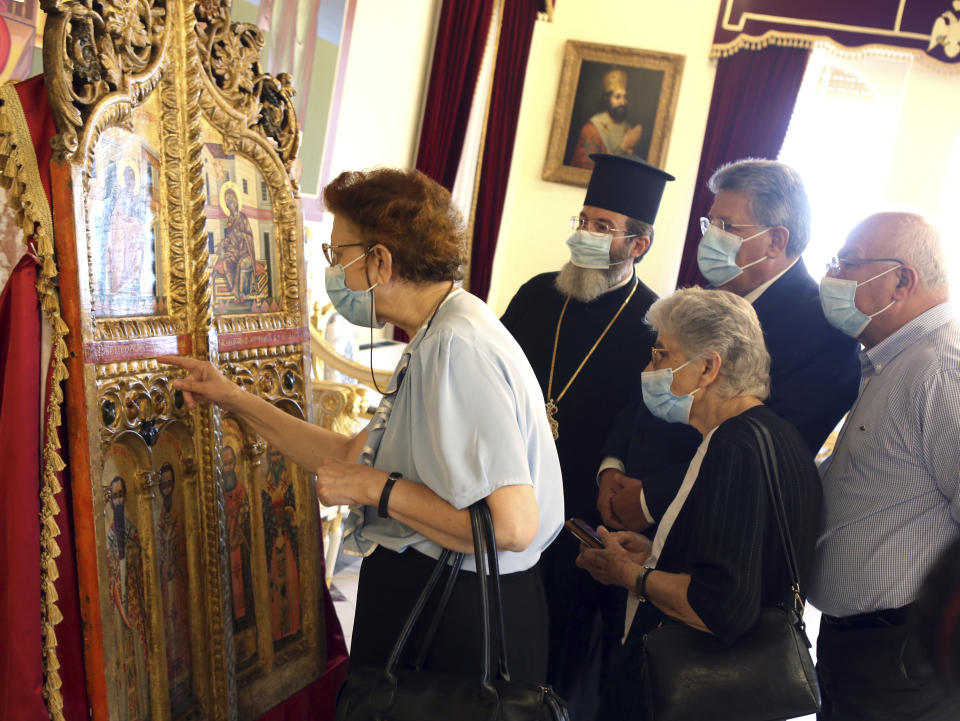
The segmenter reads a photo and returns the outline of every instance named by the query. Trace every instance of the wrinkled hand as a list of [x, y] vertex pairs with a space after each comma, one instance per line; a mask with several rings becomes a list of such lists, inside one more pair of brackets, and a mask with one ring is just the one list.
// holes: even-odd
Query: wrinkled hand
[[623, 489], [625, 479], [630, 480], [624, 473], [615, 468], [607, 468], [600, 475], [600, 481], [597, 504], [597, 508], [601, 515], [603, 522], [609, 527], [620, 530], [626, 528], [613, 509], [612, 501]]
[[601, 549], [594, 549], [583, 546], [575, 564], [588, 571], [595, 580], [606, 585], [620, 585], [629, 589], [633, 588], [637, 575], [650, 553], [651, 542], [640, 534], [629, 532], [620, 532], [612, 533], [601, 525], [597, 531], [605, 547]]
[[643, 127], [642, 124], [638, 124], [626, 132], [621, 143], [621, 148], [624, 152], [632, 154], [634, 151], [642, 136]]
[[644, 530], [651, 525], [644, 514], [641, 502], [641, 495], [643, 491], [643, 484], [641, 480], [635, 478], [624, 476], [620, 493], [611, 499], [611, 507], [612, 515], [621, 521], [622, 527], [629, 530], [638, 531]]
[[243, 391], [228, 379], [214, 366], [210, 362], [184, 356], [161, 355], [157, 357], [158, 362], [179, 367], [187, 371], [187, 376], [173, 380], [173, 387], [182, 391], [188, 407], [192, 409], [195, 405], [212, 403], [222, 406], [227, 406], [231, 398]]
[[388, 476], [387, 472], [362, 464], [348, 463], [329, 457], [324, 459], [316, 471], [316, 490], [319, 501], [325, 506], [346, 505], [376, 505]]

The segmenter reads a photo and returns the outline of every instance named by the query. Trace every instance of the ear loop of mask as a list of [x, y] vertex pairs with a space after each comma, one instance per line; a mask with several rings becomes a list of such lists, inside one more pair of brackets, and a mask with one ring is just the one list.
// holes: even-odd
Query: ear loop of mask
[[[376, 390], [382, 395], [386, 395], [386, 389], [381, 389], [377, 382], [374, 370], [373, 361], [373, 351], [374, 347], [373, 338], [373, 329], [375, 321], [375, 296], [373, 296], [373, 289], [379, 284], [371, 284], [369, 278], [369, 274], [365, 266], [366, 278], [369, 286], [368, 290], [371, 294], [370, 315], [370, 323], [369, 364], [371, 375], [371, 379]], [[368, 251], [372, 251], [372, 246]]]

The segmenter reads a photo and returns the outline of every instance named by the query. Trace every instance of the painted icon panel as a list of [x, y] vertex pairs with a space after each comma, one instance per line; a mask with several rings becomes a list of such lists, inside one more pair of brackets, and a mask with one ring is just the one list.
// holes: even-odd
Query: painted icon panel
[[[163, 311], [162, 291], [158, 286], [158, 261], [161, 244], [159, 202], [160, 155], [156, 141], [147, 129], [141, 134], [112, 126], [99, 137], [93, 158], [87, 206], [91, 262], [91, 292], [94, 316], [115, 317], [152, 315]], [[146, 113], [135, 114], [142, 125]]]
[[279, 273], [275, 225], [270, 190], [261, 172], [251, 160], [241, 155], [226, 152], [220, 143], [208, 142], [203, 145], [202, 157], [206, 200], [205, 211], [214, 313], [219, 315], [275, 312], [279, 310]]
[[101, 483], [105, 499], [107, 605], [109, 609], [104, 618], [106, 658], [112, 714], [116, 721], [148, 721], [152, 717], [150, 691], [151, 684], [149, 654], [151, 633], [145, 540], [143, 533], [141, 481], [145, 454], [134, 434], [126, 434], [125, 438], [114, 444], [106, 455]]

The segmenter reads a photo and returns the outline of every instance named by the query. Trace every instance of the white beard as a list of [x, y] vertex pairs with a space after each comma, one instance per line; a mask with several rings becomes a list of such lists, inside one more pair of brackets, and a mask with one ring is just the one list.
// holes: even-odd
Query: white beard
[[562, 294], [583, 302], [591, 302], [605, 293], [613, 286], [622, 281], [626, 274], [623, 263], [614, 265], [606, 269], [594, 269], [582, 268], [568, 261], [562, 268], [555, 279], [555, 287]]

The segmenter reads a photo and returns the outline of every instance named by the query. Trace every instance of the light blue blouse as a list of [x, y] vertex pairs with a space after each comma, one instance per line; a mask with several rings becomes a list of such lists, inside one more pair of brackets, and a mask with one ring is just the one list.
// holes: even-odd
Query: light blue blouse
[[[533, 543], [523, 552], [502, 551], [498, 555], [501, 573], [522, 572], [535, 564], [544, 548], [555, 538], [563, 522], [563, 497], [560, 467], [538, 382], [520, 346], [483, 302], [465, 291], [456, 290], [442, 303], [434, 317], [408, 344], [409, 360], [373, 464], [382, 471], [397, 471], [406, 479], [421, 482], [459, 510], [503, 487], [517, 484], [533, 485], [539, 511], [539, 527]], [[353, 529], [343, 542], [347, 552], [366, 554], [377, 543], [398, 552], [410, 547], [438, 559], [441, 547], [398, 521], [379, 518], [376, 507], [362, 506], [362, 518], [351, 518]], [[468, 554], [463, 567], [474, 571], [473, 556]]]

